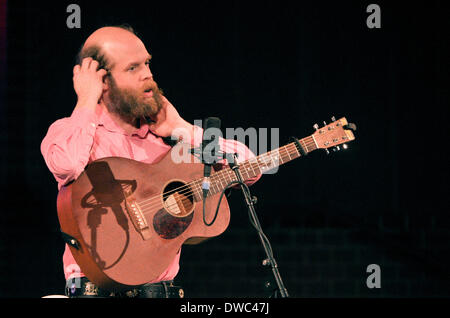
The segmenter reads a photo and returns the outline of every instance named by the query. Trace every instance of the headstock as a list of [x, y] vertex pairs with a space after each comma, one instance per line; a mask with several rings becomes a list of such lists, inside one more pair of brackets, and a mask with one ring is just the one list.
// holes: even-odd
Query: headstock
[[343, 144], [342, 148], [347, 149], [348, 145], [346, 143], [355, 139], [354, 135], [352, 131], [356, 131], [356, 125], [352, 123], [348, 123], [345, 117], [340, 118], [342, 119], [336, 120], [333, 115], [332, 119], [332, 123], [327, 125], [324, 121], [324, 126], [320, 128], [316, 123], [313, 127], [314, 127], [316, 131], [312, 136], [318, 148], [325, 149], [327, 153], [329, 153], [328, 148], [334, 147], [333, 151], [340, 150], [340, 146], [339, 145]]

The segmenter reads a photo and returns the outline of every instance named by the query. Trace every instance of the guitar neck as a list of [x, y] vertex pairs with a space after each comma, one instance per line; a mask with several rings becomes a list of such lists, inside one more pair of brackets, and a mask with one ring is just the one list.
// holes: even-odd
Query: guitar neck
[[[302, 156], [302, 153], [306, 154], [317, 149], [317, 147], [313, 136], [309, 136], [298, 141], [299, 145], [295, 142], [293, 142], [281, 147], [245, 161], [239, 164], [239, 169], [243, 179], [248, 180], [274, 169], [281, 165], [298, 158]], [[210, 179], [210, 189], [208, 195], [209, 196], [222, 192], [227, 186], [231, 182], [236, 180], [235, 172], [231, 170], [231, 168], [227, 167], [213, 174]], [[202, 178], [193, 182], [192, 185], [194, 193], [201, 193], [201, 188]], [[200, 195], [195, 195], [196, 201], [201, 201], [202, 199]]]

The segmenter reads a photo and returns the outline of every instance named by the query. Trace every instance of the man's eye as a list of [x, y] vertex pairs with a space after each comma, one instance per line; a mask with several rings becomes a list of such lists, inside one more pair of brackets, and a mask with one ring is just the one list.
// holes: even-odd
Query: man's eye
[[131, 66], [129, 69], [129, 71], [132, 71], [136, 69], [136, 67], [135, 66]]

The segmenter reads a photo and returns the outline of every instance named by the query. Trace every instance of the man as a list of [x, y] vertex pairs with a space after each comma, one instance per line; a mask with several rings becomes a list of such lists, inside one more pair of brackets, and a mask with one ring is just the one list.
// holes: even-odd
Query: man
[[[115, 26], [101, 28], [92, 33], [85, 42], [78, 56], [79, 63], [73, 67], [73, 83], [77, 98], [77, 103], [70, 117], [58, 120], [51, 125], [41, 145], [41, 151], [49, 169], [57, 180], [59, 189], [80, 175], [88, 163], [100, 158], [114, 156], [127, 158], [147, 163], [158, 162], [171, 148], [162, 138], [178, 139], [199, 147], [202, 134], [201, 128], [190, 124], [181, 117], [175, 108], [165, 97], [154, 80], [149, 65], [151, 57], [142, 41], [138, 38], [130, 27]], [[110, 296], [165, 297], [181, 295], [172, 291], [172, 282], [178, 272], [180, 251], [159, 278], [139, 288], [124, 292], [119, 295], [97, 287], [84, 275], [76, 263], [67, 245], [63, 258], [65, 279], [71, 283], [74, 277], [82, 279], [81, 289], [70, 283], [65, 290], [70, 297], [83, 295]], [[242, 161], [254, 156], [249, 149], [237, 141], [220, 139], [221, 150], [230, 153], [237, 153]], [[246, 181], [250, 184], [258, 179]]]

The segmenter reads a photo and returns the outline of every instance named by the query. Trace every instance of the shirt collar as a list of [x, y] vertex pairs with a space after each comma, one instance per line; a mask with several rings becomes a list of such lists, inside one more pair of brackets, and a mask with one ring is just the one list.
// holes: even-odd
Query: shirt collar
[[149, 131], [149, 126], [148, 121], [144, 118], [139, 119], [140, 121], [140, 127], [135, 129], [130, 133], [128, 133], [113, 120], [110, 114], [105, 107], [98, 107], [99, 111], [97, 113], [97, 117], [98, 121], [97, 124], [102, 126], [109, 131], [123, 134], [129, 136], [137, 135], [141, 138], [145, 138]]

